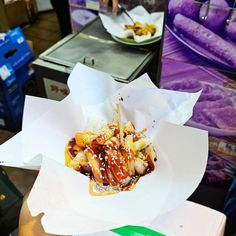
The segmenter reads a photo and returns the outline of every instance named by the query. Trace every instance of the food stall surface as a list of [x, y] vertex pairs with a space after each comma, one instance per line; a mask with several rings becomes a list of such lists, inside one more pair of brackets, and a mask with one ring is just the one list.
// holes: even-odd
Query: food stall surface
[[151, 45], [134, 47], [120, 44], [114, 41], [104, 28], [99, 18], [98, 18], [86, 26], [79, 32], [68, 36], [60, 41], [40, 55], [38, 59], [33, 63], [41, 95], [53, 99], [56, 97], [51, 94], [55, 91], [50, 91], [51, 87], [59, 86], [58, 83], [62, 86], [66, 84], [69, 74], [77, 62], [85, 64], [91, 67], [109, 74], [113, 76], [117, 80], [127, 83], [138, 77], [142, 73], [147, 72], [155, 84], [157, 80], [158, 74], [158, 61], [160, 42]]

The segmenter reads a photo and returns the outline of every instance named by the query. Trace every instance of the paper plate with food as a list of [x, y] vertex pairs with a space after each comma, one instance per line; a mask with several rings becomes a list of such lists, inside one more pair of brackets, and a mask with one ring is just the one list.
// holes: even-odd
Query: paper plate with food
[[99, 15], [106, 30], [110, 33], [114, 40], [124, 44], [133, 45], [144, 45], [154, 43], [160, 40], [162, 35], [164, 14], [163, 12], [148, 13], [142, 6], [138, 6], [133, 9], [127, 12], [131, 18], [131, 19], [124, 13], [118, 16], [111, 15], [107, 15], [100, 13]]
[[208, 153], [208, 137], [205, 131], [183, 126], [186, 121], [191, 117], [193, 108], [201, 92], [193, 93], [178, 92], [158, 89], [145, 74], [129, 84], [115, 82], [109, 75], [79, 64], [73, 70], [67, 83], [70, 88], [70, 95], [60, 102], [52, 101], [47, 99], [27, 97], [24, 115], [24, 123], [23, 130], [3, 145], [0, 146], [1, 165], [14, 166], [25, 168], [40, 169], [38, 177], [32, 189], [28, 199], [28, 205], [32, 215], [37, 215], [43, 211], [42, 225], [47, 233], [64, 235], [89, 234], [108, 230], [127, 225], [137, 225], [149, 227], [156, 217], [173, 209], [188, 198], [199, 184], [205, 170]]

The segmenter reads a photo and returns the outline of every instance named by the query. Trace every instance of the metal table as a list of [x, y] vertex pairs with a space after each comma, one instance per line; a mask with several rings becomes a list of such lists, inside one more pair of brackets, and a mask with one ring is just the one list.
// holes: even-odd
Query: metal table
[[[77, 62], [83, 63], [93, 68], [107, 73], [114, 77], [115, 80], [127, 83], [133, 80], [143, 73], [147, 72], [155, 84], [158, 80], [158, 62], [160, 42], [147, 46], [133, 46], [123, 45], [113, 40], [111, 36], [107, 33], [102, 24], [100, 18], [96, 18], [96, 19], [81, 29], [78, 33], [72, 34], [63, 39], [41, 54], [33, 64], [41, 96], [59, 100], [63, 98], [63, 96], [52, 96], [52, 92], [56, 93], [56, 90], [65, 90], [68, 76]], [[56, 89], [57, 86], [60, 89]]]

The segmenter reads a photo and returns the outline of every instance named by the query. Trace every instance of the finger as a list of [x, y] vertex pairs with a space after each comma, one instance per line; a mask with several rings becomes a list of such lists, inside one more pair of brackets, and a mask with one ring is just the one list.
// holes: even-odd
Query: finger
[[110, 0], [103, 0], [103, 3], [107, 5], [109, 1]]
[[113, 14], [117, 15], [118, 11], [118, 0], [112, 0], [112, 10]]

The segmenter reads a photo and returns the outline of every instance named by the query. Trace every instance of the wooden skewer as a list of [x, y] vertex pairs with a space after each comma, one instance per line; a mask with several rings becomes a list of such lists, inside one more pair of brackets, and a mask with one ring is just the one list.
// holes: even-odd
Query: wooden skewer
[[147, 128], [145, 128], [143, 129], [138, 132], [137, 131], [137, 136], [140, 135], [141, 135], [147, 131]]
[[118, 116], [119, 131], [121, 132], [119, 132], [120, 136], [120, 142], [123, 147], [124, 143], [124, 137], [123, 126], [121, 116], [120, 105], [118, 104], [116, 104], [116, 108]]

